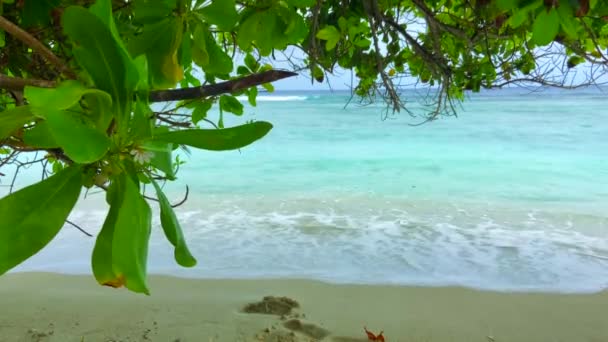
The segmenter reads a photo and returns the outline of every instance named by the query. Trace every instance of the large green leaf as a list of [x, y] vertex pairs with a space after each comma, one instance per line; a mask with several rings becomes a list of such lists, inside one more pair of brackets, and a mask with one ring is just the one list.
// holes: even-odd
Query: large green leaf
[[124, 279], [116, 274], [113, 268], [113, 264], [112, 247], [114, 234], [118, 213], [122, 205], [123, 197], [120, 192], [120, 181], [114, 180], [108, 188], [106, 195], [106, 202], [111, 205], [101, 230], [97, 236], [92, 255], [92, 270], [95, 277], [99, 284], [115, 287], [120, 287], [124, 285]]
[[27, 145], [32, 146], [38, 148], [43, 148], [47, 149], [52, 148], [58, 148], [59, 144], [55, 140], [52, 134], [47, 121], [40, 121], [32, 128], [24, 131], [23, 136], [23, 140]]
[[160, 208], [161, 224], [164, 232], [167, 238], [175, 248], [174, 253], [175, 259], [179, 265], [186, 267], [192, 267], [196, 265], [197, 261], [191, 254], [186, 244], [180, 224], [167, 198], [158, 184], [154, 180], [152, 182], [156, 190]]
[[0, 199], [0, 256], [0, 275], [4, 273], [38, 252], [52, 240], [62, 227], [75, 204], [79, 196], [82, 185], [81, 167], [71, 166], [40, 182], [22, 189], [12, 194]]
[[15, 131], [22, 127], [25, 124], [32, 121], [35, 118], [29, 106], [20, 106], [0, 112], [0, 140], [4, 139], [11, 135]]
[[211, 4], [196, 11], [206, 22], [217, 26], [220, 30], [229, 31], [234, 27], [238, 20], [238, 13], [236, 9], [234, 0], [212, 0]]
[[48, 110], [61, 110], [73, 108], [84, 98], [84, 106], [87, 112], [100, 130], [105, 132], [111, 120], [112, 116], [111, 108], [112, 104], [112, 99], [109, 94], [101, 90], [97, 89], [88, 88], [78, 81], [69, 80], [62, 82], [57, 88], [42, 88], [29, 86], [25, 87], [24, 94], [30, 104], [32, 112], [39, 117], [45, 117]]
[[102, 158], [110, 147], [110, 140], [104, 133], [93, 127], [93, 125], [87, 125], [83, 117], [70, 111], [48, 109], [43, 116], [48, 123], [48, 127], [54, 140], [64, 151], [66, 155], [76, 162], [84, 164], [94, 162]]
[[149, 205], [140, 193], [138, 188], [129, 177], [123, 175], [123, 200], [117, 216], [116, 225], [114, 235], [112, 252], [113, 256], [113, 268], [116, 273], [124, 276], [125, 285], [129, 290], [149, 294], [146, 279], [146, 269], [148, 254], [148, 246], [151, 228], [151, 211]]
[[109, 27], [96, 15], [81, 7], [71, 6], [66, 9], [62, 18], [63, 27], [66, 34], [74, 43], [73, 52], [77, 61], [87, 72], [97, 87], [110, 94], [113, 100], [113, 106], [120, 132], [126, 132], [126, 126], [134, 89], [137, 84], [137, 70], [123, 48], [121, 43], [116, 40]]
[[149, 238], [151, 227], [151, 212], [150, 208], [130, 176], [123, 172], [114, 179], [109, 190], [107, 199], [110, 205], [110, 210], [95, 244], [92, 259], [93, 272], [99, 284], [115, 287], [124, 286], [134, 292], [149, 294], [146, 278], [146, 274]]
[[258, 140], [267, 134], [272, 128], [271, 123], [261, 121], [224, 129], [191, 129], [158, 134], [153, 139], [159, 141], [171, 142], [177, 144], [187, 145], [198, 148], [215, 151], [232, 150], [241, 148], [250, 144]]
[[560, 24], [559, 14], [555, 8], [551, 8], [548, 12], [543, 7], [540, 12], [536, 18], [534, 22], [532, 30], [533, 36], [533, 40], [537, 45], [542, 46], [546, 45], [552, 42], [555, 38], [559, 30]]

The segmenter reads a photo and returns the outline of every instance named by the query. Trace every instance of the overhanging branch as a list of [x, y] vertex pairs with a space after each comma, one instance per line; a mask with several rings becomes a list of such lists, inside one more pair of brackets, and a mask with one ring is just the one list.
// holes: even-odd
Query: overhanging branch
[[[197, 87], [150, 91], [149, 98], [149, 102], [164, 102], [185, 100], [202, 98], [240, 91], [250, 87], [256, 86], [290, 77], [299, 75], [293, 72], [281, 70], [269, 70], [263, 72], [250, 75], [219, 83]], [[52, 81], [33, 79], [27, 79], [15, 77], [11, 77], [0, 74], [0, 89], [16, 91], [22, 91], [25, 86], [33, 86], [51, 88], [56, 86], [56, 82]]]
[[219, 83], [196, 87], [176, 89], [166, 90], [158, 90], [150, 92], [149, 99], [150, 102], [165, 102], [176, 101], [209, 97], [239, 91], [251, 87], [256, 86], [286, 78], [296, 76], [297, 73], [281, 70], [269, 70], [267, 71], [250, 75], [235, 79]]
[[13, 23], [0, 15], [0, 28], [21, 41], [38, 53], [42, 55], [46, 60], [57, 68], [61, 73], [70, 78], [76, 78], [75, 73], [66, 65], [55, 54], [36, 38]]
[[0, 74], [0, 89], [4, 89], [12, 91], [23, 91], [25, 86], [33, 86], [47, 88], [51, 88], [56, 86], [56, 82], [52, 81], [36, 79], [27, 79], [15, 77], [11, 77], [4, 75]]

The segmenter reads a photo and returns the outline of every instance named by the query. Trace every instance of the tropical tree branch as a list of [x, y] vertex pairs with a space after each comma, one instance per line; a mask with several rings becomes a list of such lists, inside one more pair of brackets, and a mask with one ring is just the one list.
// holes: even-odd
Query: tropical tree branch
[[49, 49], [37, 39], [13, 23], [2, 16], [0, 16], [0, 28], [7, 32], [24, 43], [35, 51], [41, 54], [46, 60], [57, 68], [61, 73], [70, 78], [76, 78], [75, 74], [68, 66]]
[[37, 79], [27, 79], [16, 77], [11, 77], [4, 75], [0, 74], [0, 89], [4, 89], [12, 91], [23, 91], [25, 86], [33, 86], [47, 88], [52, 88], [56, 86], [56, 82], [52, 81]]
[[269, 70], [263, 72], [250, 75], [219, 83], [195, 87], [176, 89], [151, 91], [149, 97], [149, 102], [167, 102], [202, 98], [235, 92], [263, 84], [298, 75], [297, 73], [281, 70]]
[[[270, 70], [259, 73], [253, 74], [223, 82], [196, 87], [150, 91], [149, 98], [149, 102], [165, 102], [204, 98], [238, 91], [263, 84], [298, 75], [297, 73], [281, 70]], [[25, 86], [33, 86], [51, 88], [56, 86], [56, 82], [36, 79], [26, 79], [15, 77], [11, 77], [0, 74], [0, 89], [4, 89], [16, 91], [22, 91]]]

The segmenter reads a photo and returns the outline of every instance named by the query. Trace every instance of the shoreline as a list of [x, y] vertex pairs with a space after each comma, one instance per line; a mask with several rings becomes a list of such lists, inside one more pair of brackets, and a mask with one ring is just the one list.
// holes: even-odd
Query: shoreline
[[[605, 287], [592, 289], [586, 288], [585, 290], [554, 287], [556, 288], [514, 286], [512, 287], [487, 286], [479, 285], [480, 286], [462, 284], [457, 282], [448, 283], [416, 281], [400, 283], [401, 282], [353, 282], [346, 280], [338, 280], [326, 279], [322, 277], [311, 277], [271, 276], [237, 276], [233, 277], [211, 276], [202, 276], [179, 274], [168, 272], [153, 272], [148, 271], [148, 276], [154, 278], [172, 278], [178, 281], [243, 281], [280, 281], [315, 282], [331, 286], [347, 286], [355, 287], [359, 286], [397, 288], [458, 289], [501, 294], [577, 295], [591, 295], [604, 293], [608, 293], [608, 280]], [[47, 271], [34, 270], [29, 269], [23, 270], [17, 268], [17, 270], [11, 270], [5, 275], [51, 275], [73, 277], [93, 277], [92, 273], [86, 273], [78, 271], [59, 271], [55, 270]]]
[[[484, 291], [458, 287], [435, 287], [388, 285], [356, 285], [332, 284], [311, 280], [279, 279], [191, 279], [154, 275], [149, 277], [151, 296], [137, 295], [122, 289], [114, 289], [98, 286], [91, 275], [67, 275], [52, 273], [9, 273], [0, 277], [0, 341], [67, 341], [269, 341], [292, 341], [367, 342], [364, 327], [376, 333], [383, 330], [387, 341], [491, 341], [608, 341], [608, 327], [606, 313], [608, 306], [608, 291], [586, 294], [569, 294]], [[261, 301], [265, 296], [288, 297], [300, 304], [292, 313], [275, 315], [241, 312], [246, 305]], [[272, 302], [261, 307], [272, 307]]]

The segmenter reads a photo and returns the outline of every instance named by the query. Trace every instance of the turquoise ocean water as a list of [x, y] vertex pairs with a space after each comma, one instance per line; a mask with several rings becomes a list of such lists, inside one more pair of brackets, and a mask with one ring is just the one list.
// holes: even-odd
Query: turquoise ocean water
[[[227, 126], [254, 119], [273, 122], [274, 128], [265, 139], [239, 151], [225, 153], [192, 151], [176, 185], [168, 189], [176, 202], [187, 183], [191, 189], [188, 203], [178, 210], [189, 244], [199, 263], [194, 269], [181, 269], [173, 262], [171, 249], [162, 235], [156, 218], [150, 249], [150, 272], [192, 277], [215, 278], [283, 277], [320, 279], [332, 282], [428, 285], [458, 285], [500, 290], [593, 291], [608, 287], [608, 124], [607, 95], [597, 90], [527, 92], [511, 89], [472, 95], [458, 110], [459, 118], [446, 118], [416, 127], [410, 126], [422, 120], [403, 113], [382, 119], [383, 105], [361, 106], [354, 102], [344, 109], [350, 94], [343, 92], [281, 92], [260, 95], [258, 107], [247, 107], [244, 117], [226, 117]], [[67, 226], [43, 252], [16, 269], [87, 273], [93, 241]], [[85, 201], [70, 218], [91, 231], [97, 232], [106, 213], [99, 196]]]

